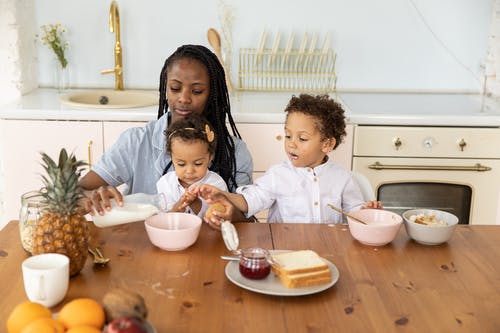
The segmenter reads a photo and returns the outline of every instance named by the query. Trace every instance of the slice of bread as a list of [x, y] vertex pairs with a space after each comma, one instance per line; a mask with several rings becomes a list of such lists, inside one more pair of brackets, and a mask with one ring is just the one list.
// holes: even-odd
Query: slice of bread
[[296, 251], [273, 254], [272, 258], [275, 263], [272, 267], [273, 272], [279, 277], [283, 285], [289, 288], [296, 288], [317, 285], [327, 283], [331, 281], [331, 272], [329, 267], [323, 259], [315, 252], [311, 250], [299, 250], [301, 251]]
[[273, 254], [272, 259], [277, 264], [272, 266], [277, 270], [279, 270], [278, 275], [282, 274], [292, 274], [313, 272], [328, 269], [328, 266], [322, 258], [315, 252], [311, 250], [298, 250], [300, 251], [282, 252], [284, 253]]
[[305, 287], [323, 284], [331, 282], [331, 273], [329, 267], [327, 269], [311, 273], [304, 273], [285, 275], [281, 275], [280, 278], [281, 282], [288, 288], [294, 288]]

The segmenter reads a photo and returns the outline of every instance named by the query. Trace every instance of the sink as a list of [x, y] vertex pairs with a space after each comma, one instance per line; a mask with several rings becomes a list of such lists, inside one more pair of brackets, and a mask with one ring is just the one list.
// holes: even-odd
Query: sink
[[60, 96], [60, 101], [65, 104], [74, 106], [90, 108], [134, 108], [158, 105], [159, 98], [157, 93], [143, 91], [131, 90], [120, 91], [114, 90], [91, 90], [87, 91], [79, 91], [70, 93]]

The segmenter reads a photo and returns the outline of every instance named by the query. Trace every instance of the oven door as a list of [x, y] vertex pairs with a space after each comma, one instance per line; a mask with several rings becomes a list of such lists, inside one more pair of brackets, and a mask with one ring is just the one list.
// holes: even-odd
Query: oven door
[[[414, 207], [410, 204], [414, 186], [426, 183], [427, 191], [422, 187], [422, 194], [431, 196], [431, 198], [426, 198], [427, 202], [433, 201], [432, 195], [436, 196], [437, 206], [443, 209], [442, 204], [445, 200], [441, 200], [444, 195], [449, 196], [453, 193], [459, 193], [453, 198], [448, 200], [456, 201], [455, 207], [462, 207], [467, 196], [467, 188], [470, 188], [470, 204], [469, 221], [461, 221], [461, 223], [482, 224], [500, 224], [497, 214], [497, 207], [499, 203], [500, 181], [500, 160], [480, 159], [441, 159], [425, 158], [353, 157], [353, 170], [364, 174], [370, 181], [377, 194], [385, 192], [384, 185], [391, 184], [411, 184], [406, 191], [398, 189], [390, 193], [400, 195], [402, 204], [398, 205], [391, 204], [394, 210], [399, 211], [416, 207], [421, 200], [416, 200]], [[440, 186], [450, 184], [449, 190]], [[433, 183], [442, 185], [433, 188]], [[462, 188], [464, 191], [455, 191], [456, 188]], [[460, 208], [451, 208], [456, 210], [460, 212]], [[384, 205], [384, 198], [380, 197]]]

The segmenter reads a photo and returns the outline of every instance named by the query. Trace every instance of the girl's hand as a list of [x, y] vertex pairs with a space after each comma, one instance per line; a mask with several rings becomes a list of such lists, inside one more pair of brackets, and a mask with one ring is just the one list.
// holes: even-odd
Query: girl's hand
[[223, 191], [216, 187], [211, 185], [205, 184], [198, 184], [196, 185], [192, 185], [188, 190], [188, 192], [196, 195], [201, 197], [207, 201], [210, 197], [215, 196], [222, 193]]
[[223, 206], [225, 210], [224, 212], [217, 210], [213, 210], [210, 218], [205, 217], [204, 219], [208, 224], [211, 227], [215, 229], [220, 230], [223, 221], [230, 221], [233, 215], [234, 207], [232, 203], [222, 193], [218, 193], [206, 198], [207, 203], [212, 205], [217, 203]]
[[174, 205], [170, 211], [173, 212], [185, 212], [186, 208], [195, 202], [198, 198], [196, 194], [190, 193], [186, 191], [179, 199]]
[[383, 206], [381, 201], [368, 201], [363, 204], [362, 209], [383, 209]]
[[106, 211], [111, 211], [111, 205], [110, 200], [113, 199], [117, 202], [118, 206], [123, 206], [123, 198], [121, 194], [116, 187], [109, 185], [104, 185], [92, 191], [88, 194], [86, 199], [83, 199], [79, 204], [84, 208], [86, 212], [93, 216], [97, 213], [100, 215], [104, 215]]

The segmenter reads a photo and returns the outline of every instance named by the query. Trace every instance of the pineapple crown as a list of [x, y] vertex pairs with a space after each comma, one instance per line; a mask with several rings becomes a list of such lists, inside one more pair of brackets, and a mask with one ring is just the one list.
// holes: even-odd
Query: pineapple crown
[[47, 203], [49, 211], [61, 215], [71, 215], [78, 214], [79, 202], [84, 196], [83, 189], [78, 183], [79, 178], [83, 168], [87, 163], [77, 160], [74, 154], [68, 155], [64, 148], [60, 150], [58, 164], [44, 152], [41, 153], [43, 162], [42, 165], [48, 176], [42, 176], [43, 186], [40, 193]]

